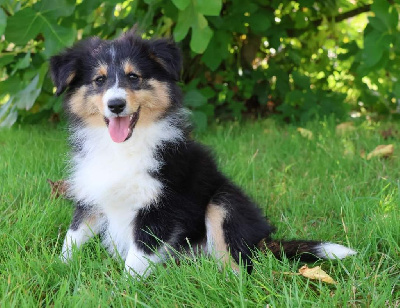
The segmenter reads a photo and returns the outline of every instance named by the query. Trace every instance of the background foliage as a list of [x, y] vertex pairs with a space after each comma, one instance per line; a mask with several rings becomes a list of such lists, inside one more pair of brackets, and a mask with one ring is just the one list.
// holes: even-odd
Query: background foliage
[[181, 77], [185, 95], [185, 104], [192, 109], [194, 118], [199, 128], [204, 128], [211, 117], [228, 118], [239, 118], [244, 115], [261, 116], [276, 114], [286, 120], [303, 121], [333, 113], [338, 117], [346, 116], [351, 109], [361, 114], [398, 115], [400, 111], [400, 66], [399, 1], [375, 0], [278, 1], [274, 0], [128, 0], [124, 1], [76, 0], [0, 0], [0, 126], [10, 126], [17, 120], [28, 122], [49, 119], [56, 121], [61, 110], [61, 99], [53, 96], [54, 90], [47, 72], [49, 57], [77, 40], [91, 36], [98, 36], [105, 39], [114, 38], [137, 22], [145, 36], [172, 36], [181, 46], [184, 56], [184, 71]]

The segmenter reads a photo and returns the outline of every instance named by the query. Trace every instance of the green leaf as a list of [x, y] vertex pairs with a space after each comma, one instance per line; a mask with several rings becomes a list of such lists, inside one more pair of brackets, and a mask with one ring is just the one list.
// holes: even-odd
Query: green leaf
[[394, 32], [397, 28], [399, 20], [399, 14], [396, 7], [394, 6], [391, 7], [391, 8], [389, 20], [388, 20], [390, 28], [394, 30]]
[[182, 11], [186, 9], [188, 6], [190, 2], [190, 0], [172, 0], [173, 4], [180, 10]]
[[[395, 6], [391, 6], [388, 1], [384, 0], [375, 0], [371, 5], [371, 10], [374, 12], [375, 16], [379, 21], [373, 20], [373, 18], [370, 19], [370, 22], [373, 27], [377, 29], [379, 28], [381, 32], [391, 29], [395, 32], [397, 30], [399, 15]], [[384, 25], [384, 30], [383, 28]]]
[[260, 10], [251, 15], [249, 20], [249, 24], [251, 28], [252, 28], [254, 32], [259, 33], [265, 32], [266, 30], [270, 28], [271, 24], [271, 18], [273, 18], [273, 14], [270, 14], [264, 10]]
[[400, 84], [398, 83], [397, 82], [394, 86], [393, 92], [396, 98], [399, 99], [400, 99]]
[[381, 32], [384, 32], [388, 30], [387, 24], [380, 19], [376, 17], [369, 17], [369, 25], [370, 25], [375, 29]]
[[187, 92], [184, 98], [184, 105], [190, 107], [198, 107], [203, 105], [207, 103], [207, 99], [200, 91], [196, 90], [191, 90]]
[[297, 11], [294, 17], [295, 23], [295, 28], [299, 29], [300, 28], [305, 28], [308, 24], [308, 16], [304, 13], [301, 11]]
[[173, 33], [175, 41], [179, 42], [185, 38], [192, 24], [194, 16], [192, 15], [192, 11], [190, 7], [183, 11], [179, 12], [177, 23], [174, 29]]
[[193, 51], [197, 53], [203, 53], [206, 49], [213, 35], [213, 32], [211, 28], [207, 26], [206, 28], [202, 29], [196, 28], [198, 27], [193, 27], [192, 37], [190, 42], [190, 46]]
[[31, 55], [31, 54], [29, 51], [25, 56], [18, 61], [14, 67], [14, 68], [11, 74], [12, 75], [18, 70], [26, 68], [30, 65]]
[[73, 13], [75, 9], [75, 5], [74, 2], [63, 0], [41, 0], [36, 3], [33, 7], [34, 10], [39, 13], [46, 16], [46, 18], [55, 19], [59, 17], [62, 17], [69, 16]]
[[75, 40], [77, 33], [74, 28], [66, 28], [54, 23], [54, 24], [44, 27], [43, 32], [45, 39], [45, 49], [42, 53], [48, 58], [58, 52], [63, 48], [67, 46], [71, 46]]
[[23, 85], [21, 81], [21, 79], [18, 75], [14, 75], [9, 77], [5, 80], [0, 82], [0, 93], [2, 94], [6, 93], [11, 95], [16, 93], [20, 90], [22, 89]]
[[375, 0], [371, 5], [371, 9], [375, 14], [375, 16], [383, 21], [387, 21], [389, 18], [389, 12], [390, 4], [385, 0]]
[[192, 29], [192, 35], [190, 43], [191, 50], [197, 53], [203, 53], [206, 49], [213, 35], [213, 31], [208, 25], [207, 19], [202, 15], [198, 13], [197, 19], [197, 23], [193, 24]]
[[222, 8], [222, 1], [220, 0], [197, 0], [197, 10], [202, 14], [208, 16], [219, 16], [220, 12]]
[[7, 23], [7, 16], [2, 8], [0, 8], [0, 36], [4, 33]]
[[214, 33], [214, 34], [209, 44], [202, 57], [202, 61], [214, 72], [222, 62], [222, 61], [228, 57], [229, 53], [229, 45], [232, 34], [226, 31], [218, 31]]
[[177, 24], [174, 30], [174, 37], [176, 41], [180, 41], [185, 38], [190, 28], [192, 28], [192, 32], [190, 44], [191, 50], [197, 53], [203, 53], [206, 49], [213, 35], [212, 29], [208, 26], [208, 22], [206, 18], [200, 13], [198, 13], [193, 5], [188, 5], [185, 10], [180, 12], [178, 18]]
[[[149, 5], [154, 5], [161, 1], [162, 0], [144, 0], [145, 3]], [[119, 1], [121, 0], [113, 0], [116, 2], [112, 5], [115, 5], [121, 2]], [[110, 2], [109, 0], [108, 2]]]
[[19, 11], [12, 16], [8, 18], [7, 25], [5, 32], [5, 36], [7, 41], [15, 43], [17, 45], [22, 45], [26, 44], [29, 40], [34, 39], [42, 30], [44, 24], [44, 20], [39, 17], [38, 13], [31, 8], [27, 7]]
[[18, 114], [17, 113], [17, 109], [16, 111], [15, 105], [12, 104], [13, 100], [11, 97], [5, 104], [0, 106], [0, 127], [10, 127], [16, 122]]
[[365, 64], [369, 67], [371, 67], [378, 63], [382, 57], [384, 51], [389, 50], [391, 41], [391, 36], [383, 34], [380, 32], [374, 30], [365, 35], [364, 41], [363, 58]]
[[25, 88], [17, 93], [14, 97], [14, 104], [17, 108], [22, 109], [29, 110], [33, 105], [36, 99], [39, 95], [41, 91], [41, 86], [39, 83], [39, 74], [37, 74]]
[[14, 54], [2, 54], [0, 58], [0, 67], [4, 66], [12, 62], [15, 58]]
[[300, 87], [302, 89], [309, 89], [310, 87], [310, 81], [309, 77], [302, 74], [297, 71], [293, 71], [292, 74], [293, 80], [296, 86]]
[[276, 87], [280, 94], [280, 95], [285, 96], [287, 92], [291, 91], [290, 90], [289, 82], [289, 78], [287, 72], [283, 70], [280, 70], [276, 72]]
[[48, 63], [43, 63], [38, 72], [30, 82], [21, 90], [17, 93], [13, 95], [14, 99], [13, 101], [13, 105], [20, 109], [24, 109], [27, 110], [31, 109], [37, 98], [41, 92], [44, 79], [48, 70]]

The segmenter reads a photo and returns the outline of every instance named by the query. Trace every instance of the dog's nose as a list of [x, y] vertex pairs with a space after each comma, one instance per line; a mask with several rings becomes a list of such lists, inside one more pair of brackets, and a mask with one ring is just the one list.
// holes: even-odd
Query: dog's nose
[[108, 105], [109, 110], [114, 113], [117, 114], [121, 113], [125, 108], [126, 105], [126, 101], [123, 99], [113, 99], [109, 101], [107, 105]]

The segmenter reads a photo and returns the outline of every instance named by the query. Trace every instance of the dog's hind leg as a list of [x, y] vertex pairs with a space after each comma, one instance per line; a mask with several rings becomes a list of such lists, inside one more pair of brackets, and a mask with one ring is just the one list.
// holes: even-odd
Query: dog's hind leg
[[61, 258], [64, 262], [68, 262], [72, 256], [73, 247], [78, 248], [92, 237], [98, 234], [103, 226], [103, 221], [102, 217], [98, 213], [94, 213], [90, 208], [77, 204], [70, 227], [67, 232], [64, 241], [62, 249]]
[[[237, 265], [241, 262], [249, 273], [252, 269], [252, 262], [253, 252], [257, 249], [257, 245], [264, 236], [267, 240], [275, 229], [269, 225], [255, 204], [237, 187], [229, 182], [227, 182], [221, 186], [213, 197], [207, 208], [206, 215], [207, 243], [207, 250], [225, 263], [228, 264], [235, 270], [239, 269]], [[228, 253], [229, 252], [236, 264], [230, 261]]]
[[238, 271], [239, 269], [238, 265], [234, 262], [229, 253], [229, 249], [226, 242], [225, 237], [225, 233], [223, 228], [227, 213], [227, 210], [222, 206], [217, 205], [212, 203], [208, 205], [206, 212], [206, 226], [207, 248], [207, 252], [217, 259], [219, 261], [221, 261], [223, 266], [230, 266], [234, 271]]

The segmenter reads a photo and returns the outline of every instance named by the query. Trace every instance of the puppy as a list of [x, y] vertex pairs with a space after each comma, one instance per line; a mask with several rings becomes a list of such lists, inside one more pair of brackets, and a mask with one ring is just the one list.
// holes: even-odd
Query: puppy
[[68, 183], [68, 195], [75, 201], [75, 211], [62, 248], [62, 258], [66, 261], [70, 259], [74, 247], [78, 248], [92, 237], [99, 234], [105, 246], [112, 255], [121, 257], [125, 262], [125, 270], [134, 276], [148, 274], [149, 264], [163, 261], [172, 251], [201, 250], [237, 270], [240, 262], [251, 273], [254, 250], [266, 248], [279, 258], [284, 254], [289, 258], [298, 256], [304, 260], [343, 258], [356, 253], [351, 249], [334, 243], [314, 241], [274, 241], [270, 238], [275, 228], [266, 221], [257, 206], [234, 184], [219, 171], [209, 151], [189, 137], [190, 132], [180, 90], [176, 83], [179, 78], [181, 67], [181, 53], [172, 41], [163, 39], [145, 40], [131, 31], [114, 40], [107, 41], [96, 38], [87, 39], [51, 58], [50, 65], [57, 96], [65, 92], [65, 109], [69, 119], [70, 139], [72, 150], [71, 171]]

